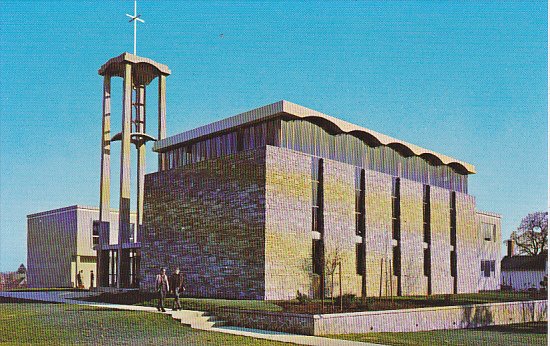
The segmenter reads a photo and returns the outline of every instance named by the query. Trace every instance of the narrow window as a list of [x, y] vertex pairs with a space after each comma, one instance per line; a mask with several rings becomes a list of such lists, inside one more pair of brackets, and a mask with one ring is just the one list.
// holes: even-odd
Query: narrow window
[[99, 229], [101, 224], [99, 220], [95, 220], [93, 221], [92, 234], [92, 245], [94, 246], [99, 244], [99, 234], [100, 230]]
[[392, 260], [393, 268], [393, 275], [396, 276], [400, 277], [401, 271], [401, 254], [400, 247], [398, 246], [394, 246], [393, 249], [393, 262]]
[[313, 266], [313, 273], [315, 274], [322, 275], [323, 267], [323, 251], [322, 242], [323, 241], [314, 239], [312, 244]]
[[323, 170], [323, 163], [322, 159], [314, 157], [312, 160], [311, 172], [312, 192], [312, 231], [320, 233], [322, 239], [313, 239], [312, 249], [313, 273], [323, 276], [324, 255], [323, 232], [323, 176], [322, 178]]
[[363, 243], [359, 243], [357, 244], [356, 245], [356, 274], [359, 275], [363, 275], [365, 268], [365, 256], [364, 245]]
[[456, 294], [458, 291], [457, 265], [457, 254], [456, 243], [457, 245], [456, 218], [457, 214], [456, 207], [456, 192], [451, 190], [450, 197], [450, 242], [453, 247], [453, 251], [451, 251], [451, 259], [450, 263], [451, 267], [451, 275], [453, 278], [453, 292]]
[[423, 198], [423, 236], [424, 242], [430, 244], [431, 238], [430, 240], [431, 234], [431, 220], [430, 222], [431, 215], [430, 192], [430, 185], [424, 185]]
[[430, 277], [430, 253], [429, 249], [424, 249], [424, 276]]
[[364, 169], [357, 167], [355, 173], [355, 221], [356, 235], [364, 236], [365, 228], [365, 173]]
[[456, 279], [457, 274], [456, 257], [456, 253], [455, 251], [451, 251], [450, 254], [451, 272], [451, 276]]
[[400, 178], [394, 177], [392, 181], [392, 231], [393, 239], [400, 240]]
[[311, 181], [312, 191], [312, 230], [317, 232], [322, 233], [322, 223], [320, 222], [322, 217], [322, 200], [323, 196], [322, 194], [323, 190], [322, 181], [322, 159], [317, 158], [313, 158], [312, 163]]
[[493, 232], [494, 234], [493, 224], [483, 222], [481, 223], [482, 229], [482, 233], [485, 241], [494, 241]]
[[452, 246], [456, 246], [456, 193], [453, 191], [451, 191], [450, 200], [450, 232], [451, 244]]

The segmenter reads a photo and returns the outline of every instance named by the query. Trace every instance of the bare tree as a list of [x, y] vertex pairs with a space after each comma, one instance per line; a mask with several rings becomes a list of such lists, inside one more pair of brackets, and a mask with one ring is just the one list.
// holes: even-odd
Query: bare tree
[[325, 254], [325, 274], [331, 276], [331, 303], [334, 308], [334, 276], [335, 272], [342, 260], [342, 254], [340, 249], [341, 248], [337, 247]]
[[526, 216], [522, 221], [520, 225], [516, 231], [512, 232], [511, 237], [518, 249], [520, 254], [535, 256], [541, 253], [542, 251], [547, 250], [548, 217], [548, 212], [536, 212]]

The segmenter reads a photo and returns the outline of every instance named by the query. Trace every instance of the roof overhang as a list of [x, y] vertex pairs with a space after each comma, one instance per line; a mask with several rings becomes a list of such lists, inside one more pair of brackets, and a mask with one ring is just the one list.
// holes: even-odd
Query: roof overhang
[[138, 56], [126, 52], [116, 57], [112, 58], [102, 65], [98, 72], [99, 75], [104, 76], [106, 75], [111, 76], [124, 77], [124, 66], [129, 63], [132, 64], [133, 70], [134, 84], [147, 85], [159, 75], [170, 75], [171, 73], [170, 69], [165, 65], [152, 60], [151, 59]]
[[338, 119], [322, 113], [287, 101], [284, 100], [246, 112], [166, 138], [155, 142], [153, 150], [157, 152], [164, 152], [170, 148], [198, 138], [240, 127], [245, 124], [257, 122], [280, 116], [306, 120], [316, 123], [334, 134], [349, 134], [361, 139], [373, 146], [382, 145], [391, 147], [405, 156], [419, 156], [435, 165], [447, 165], [464, 174], [475, 174], [476, 170], [474, 165], [457, 160], [453, 158], [394, 138], [360, 126]]

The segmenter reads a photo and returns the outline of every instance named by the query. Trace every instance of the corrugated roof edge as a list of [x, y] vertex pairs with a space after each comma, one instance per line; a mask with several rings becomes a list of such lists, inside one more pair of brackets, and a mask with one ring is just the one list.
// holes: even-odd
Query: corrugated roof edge
[[363, 133], [373, 137], [382, 144], [388, 146], [403, 146], [413, 154], [417, 156], [429, 156], [437, 158], [441, 163], [452, 167], [458, 165], [469, 174], [476, 174], [475, 166], [468, 163], [457, 160], [453, 158], [394, 138], [377, 132], [330, 116], [322, 113], [288, 101], [282, 100], [275, 103], [264, 106], [227, 118], [190, 130], [180, 133], [158, 141], [153, 145], [153, 150], [158, 152], [173, 146], [198, 138], [218, 132], [241, 126], [247, 123], [269, 118], [281, 113], [285, 113], [298, 118], [307, 119], [319, 118], [331, 123], [342, 133], [348, 133], [352, 135]]

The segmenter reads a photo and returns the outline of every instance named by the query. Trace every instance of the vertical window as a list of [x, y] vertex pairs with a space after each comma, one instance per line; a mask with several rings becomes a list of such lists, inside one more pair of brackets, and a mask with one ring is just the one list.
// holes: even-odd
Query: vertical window
[[[392, 263], [393, 267], [393, 275], [399, 277], [401, 273], [401, 254], [400, 247], [398, 246], [394, 246], [393, 249], [392, 257], [393, 257]], [[398, 290], [400, 289], [398, 286]]]
[[430, 185], [424, 185], [423, 194], [423, 236], [424, 242], [430, 244], [431, 240], [431, 220], [430, 222], [431, 215], [430, 192]]
[[491, 273], [495, 271], [495, 261], [482, 260], [481, 263], [481, 271], [483, 272], [483, 276], [486, 277], [491, 277]]
[[392, 235], [393, 239], [397, 240], [397, 245], [392, 248], [393, 255], [393, 259], [392, 263], [393, 267], [393, 275], [397, 276], [397, 295], [402, 295], [401, 286], [401, 266], [400, 229], [400, 178], [396, 177], [392, 177], [392, 192], [391, 196], [392, 202]]
[[451, 275], [453, 278], [453, 292], [456, 294], [458, 290], [457, 265], [456, 232], [456, 195], [455, 191], [451, 191], [450, 196], [450, 238], [451, 246], [453, 246], [453, 250], [451, 252], [450, 257]]
[[315, 274], [322, 275], [323, 267], [323, 248], [322, 241], [317, 239], [314, 239], [312, 245], [313, 268], [313, 273]]
[[431, 259], [431, 254], [429, 249], [424, 249], [424, 276], [429, 277], [431, 276], [431, 269], [430, 265]]
[[129, 242], [132, 243], [134, 242], [135, 228], [135, 224], [133, 223], [130, 224], [129, 237]]
[[400, 178], [394, 177], [392, 181], [392, 197], [391, 195], [392, 201], [392, 231], [393, 239], [400, 240]]
[[313, 158], [312, 161], [311, 181], [312, 193], [312, 216], [313, 220], [312, 225], [312, 231], [316, 231], [321, 233], [321, 226], [319, 221], [321, 216], [322, 190], [322, 183], [321, 179], [322, 169], [322, 159], [317, 158]]
[[451, 191], [450, 198], [450, 232], [451, 244], [452, 246], [456, 246], [456, 193], [453, 191]]
[[456, 253], [455, 251], [451, 251], [450, 254], [451, 272], [451, 277], [455, 278], [456, 280], [457, 272]]
[[489, 223], [482, 222], [481, 225], [481, 230], [483, 237], [485, 241], [491, 241], [496, 242], [496, 225]]
[[323, 226], [323, 219], [322, 221], [323, 213], [323, 163], [322, 159], [314, 157], [312, 159], [311, 173], [312, 191], [312, 231], [319, 232], [321, 235], [321, 239], [313, 239], [312, 249], [313, 271], [315, 274], [322, 275], [323, 271], [324, 261]]
[[365, 271], [365, 256], [364, 245], [363, 243], [359, 243], [357, 244], [356, 245], [356, 274], [358, 275], [362, 275]]
[[95, 220], [93, 221], [92, 234], [92, 245], [94, 246], [99, 244], [99, 238], [100, 226], [101, 224], [99, 220]]
[[363, 236], [365, 235], [365, 172], [362, 168], [356, 167], [355, 174], [355, 223], [356, 235]]

